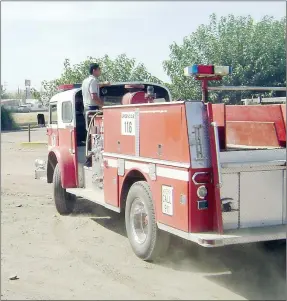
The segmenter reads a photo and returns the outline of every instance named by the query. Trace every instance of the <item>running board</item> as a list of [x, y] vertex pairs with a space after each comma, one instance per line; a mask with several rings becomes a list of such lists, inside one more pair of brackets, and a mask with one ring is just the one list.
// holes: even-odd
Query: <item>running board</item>
[[106, 203], [104, 200], [104, 197], [103, 192], [99, 192], [91, 189], [81, 188], [69, 188], [71, 189], [66, 189], [67, 192], [74, 195], [78, 197], [81, 197], [92, 202], [102, 206], [108, 209], [116, 212], [119, 213], [121, 212], [120, 208], [116, 207]]

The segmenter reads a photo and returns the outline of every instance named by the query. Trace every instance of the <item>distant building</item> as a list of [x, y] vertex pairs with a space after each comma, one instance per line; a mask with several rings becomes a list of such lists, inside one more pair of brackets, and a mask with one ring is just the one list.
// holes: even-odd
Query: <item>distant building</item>
[[5, 109], [10, 110], [17, 110], [18, 108], [21, 104], [21, 100], [19, 99], [4, 99], [2, 100], [1, 98], [1, 107], [2, 105]]
[[43, 106], [42, 102], [40, 100], [36, 99], [26, 99], [25, 105], [29, 107], [31, 111], [47, 111], [48, 109], [47, 107]]
[[40, 101], [36, 99], [26, 99], [25, 103], [24, 101], [20, 99], [4, 99], [6, 100], [1, 100], [1, 106], [5, 107], [8, 110], [19, 112], [42, 111], [46, 111], [49, 109], [48, 108], [43, 106], [41, 101]]
[[38, 109], [43, 107], [42, 103], [37, 99], [26, 99], [26, 100], [25, 104], [31, 108], [32, 109]]

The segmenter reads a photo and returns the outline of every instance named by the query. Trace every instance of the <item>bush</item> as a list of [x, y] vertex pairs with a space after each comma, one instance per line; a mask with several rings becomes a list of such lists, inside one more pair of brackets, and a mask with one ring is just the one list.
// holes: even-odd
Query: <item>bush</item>
[[1, 131], [4, 130], [13, 130], [18, 129], [18, 127], [13, 118], [11, 112], [6, 109], [2, 106], [1, 107]]

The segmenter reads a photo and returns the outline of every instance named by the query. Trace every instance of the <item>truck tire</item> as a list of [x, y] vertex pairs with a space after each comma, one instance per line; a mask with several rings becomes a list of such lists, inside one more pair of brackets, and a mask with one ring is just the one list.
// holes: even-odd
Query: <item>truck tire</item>
[[144, 181], [138, 181], [132, 185], [128, 193], [126, 202], [125, 213], [125, 220], [127, 235], [134, 253], [140, 258], [146, 261], [153, 261], [158, 257], [164, 255], [169, 247], [170, 237], [169, 233], [159, 230], [156, 223], [156, 219], [153, 200], [149, 185]]
[[54, 199], [56, 207], [57, 210], [60, 215], [69, 215], [73, 210], [75, 206], [76, 198], [75, 196], [71, 194], [66, 192], [66, 191], [67, 190], [62, 187], [61, 179], [61, 175], [59, 165], [58, 163], [55, 168], [53, 176], [54, 194]]

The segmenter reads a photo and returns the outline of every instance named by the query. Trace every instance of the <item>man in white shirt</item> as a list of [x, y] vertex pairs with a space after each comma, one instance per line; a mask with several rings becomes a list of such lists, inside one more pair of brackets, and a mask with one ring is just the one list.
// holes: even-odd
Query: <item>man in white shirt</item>
[[101, 109], [103, 105], [103, 101], [101, 100], [99, 90], [100, 86], [98, 80], [98, 78], [101, 74], [101, 70], [99, 64], [94, 63], [90, 65], [90, 69], [89, 70], [90, 76], [83, 81], [82, 86], [82, 90], [83, 100], [85, 111], [88, 110], [94, 110]]
[[[84, 108], [84, 115], [86, 119], [86, 112], [89, 110], [97, 110], [102, 109], [103, 105], [103, 101], [100, 97], [100, 93], [99, 89], [104, 86], [108, 86], [111, 84], [108, 82], [101, 84], [98, 82], [98, 78], [101, 74], [101, 70], [99, 64], [94, 63], [90, 65], [90, 69], [89, 70], [90, 76], [85, 79], [82, 84], [82, 92]], [[91, 164], [91, 158], [89, 155], [86, 162], [85, 166], [90, 166]], [[85, 122], [88, 123], [88, 121]]]

